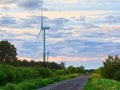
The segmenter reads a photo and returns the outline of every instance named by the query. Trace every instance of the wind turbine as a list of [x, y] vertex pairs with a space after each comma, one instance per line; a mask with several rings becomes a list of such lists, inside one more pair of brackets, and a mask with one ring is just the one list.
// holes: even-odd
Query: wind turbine
[[44, 25], [43, 18], [43, 6], [41, 4], [41, 30], [39, 31], [39, 35], [38, 33], [37, 40], [39, 37], [41, 32], [43, 31], [43, 62], [46, 62], [46, 29], [49, 29], [49, 27], [45, 27]]

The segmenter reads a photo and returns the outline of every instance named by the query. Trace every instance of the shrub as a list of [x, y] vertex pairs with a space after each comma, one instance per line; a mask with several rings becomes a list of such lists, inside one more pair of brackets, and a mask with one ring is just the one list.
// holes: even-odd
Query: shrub
[[5, 90], [16, 90], [15, 85], [11, 83], [7, 83], [5, 86]]
[[0, 65], [0, 85], [4, 85], [8, 83], [19, 82], [26, 80], [27, 80], [40, 77], [43, 78], [52, 76], [52, 73], [50, 69], [41, 67], [28, 67], [30, 68], [26, 67], [15, 67], [11, 65], [3, 65], [5, 66]]
[[16, 68], [10, 65], [6, 65], [2, 67], [1, 66], [2, 70], [6, 76], [6, 82], [14, 82], [15, 80], [15, 74]]
[[47, 68], [41, 67], [36, 67], [36, 69], [38, 72], [39, 76], [45, 78], [46, 77], [50, 77], [52, 74], [51, 70]]
[[47, 79], [43, 79], [46, 84], [47, 86], [47, 84], [51, 84], [55, 81], [51, 78], [45, 78]]
[[35, 88], [35, 83], [33, 82], [27, 82], [29, 81], [21, 83], [20, 82], [20, 86], [22, 90], [28, 90], [34, 88]]
[[29, 80], [24, 81], [16, 84], [16, 83], [11, 84], [13, 83], [10, 83], [6, 84], [4, 89], [7, 90], [31, 90], [35, 89], [40, 88], [49, 84], [53, 84], [52, 83], [64, 80], [72, 78], [78, 76], [75, 74], [70, 74], [72, 75], [68, 75], [58, 76], [50, 78], [46, 78], [42, 79], [40, 78]]
[[101, 75], [97, 73], [93, 73], [89, 76], [92, 78], [92, 77], [95, 78], [93, 77], [97, 78], [101, 77]]
[[120, 80], [119, 76], [120, 78], [120, 69], [119, 71], [120, 65], [120, 58], [116, 55], [115, 57], [111, 56], [108, 56], [108, 57], [103, 64], [104, 64], [103, 69], [102, 67], [101, 73], [103, 76], [103, 77], [117, 80]]
[[117, 71], [114, 75], [114, 79], [120, 81], [120, 71]]
[[7, 78], [6, 74], [2, 71], [0, 71], [0, 85], [4, 85], [6, 82], [6, 78]]
[[68, 73], [68, 71], [64, 69], [60, 70], [56, 70], [54, 73], [54, 75], [67, 75]]

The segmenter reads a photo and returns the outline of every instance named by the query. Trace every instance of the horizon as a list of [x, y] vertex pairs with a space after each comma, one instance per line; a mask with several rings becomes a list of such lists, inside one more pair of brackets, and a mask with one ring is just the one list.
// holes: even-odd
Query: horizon
[[58, 63], [62, 61], [64, 61], [65, 62], [67, 66], [73, 65], [74, 66], [79, 66], [83, 65], [85, 68], [90, 69], [94, 69], [98, 68], [102, 66], [104, 61], [108, 55], [120, 55], [119, 44], [120, 46], [120, 34], [119, 36], [120, 28], [120, 1], [116, 0], [112, 1], [113, 0], [103, 0], [105, 1], [97, 0], [43, 0], [30, 0], [18, 0], [20, 1], [12, 0], [1, 0], [0, 3], [0, 41], [4, 40], [8, 40], [11, 44], [14, 44], [17, 49], [17, 53], [18, 53], [17, 57], [22, 58], [37, 60], [42, 60], [43, 46], [43, 36], [42, 32], [38, 40], [36, 40], [36, 38], [40, 30], [41, 21], [40, 20], [41, 16], [40, 12], [41, 13], [40, 9], [42, 4], [44, 9], [43, 13], [44, 19], [44, 25], [50, 27], [50, 29], [46, 31], [46, 52], [50, 51], [50, 59], [48, 60], [53, 61]]

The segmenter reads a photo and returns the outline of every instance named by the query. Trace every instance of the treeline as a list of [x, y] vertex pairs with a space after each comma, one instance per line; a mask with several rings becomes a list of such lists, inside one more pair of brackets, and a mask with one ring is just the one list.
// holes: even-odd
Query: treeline
[[48, 68], [53, 69], [60, 69], [65, 68], [60, 64], [62, 63], [58, 64], [54, 62], [45, 62], [32, 60], [30, 61], [23, 59], [25, 60], [21, 60], [17, 59], [15, 62], [11, 62], [7, 63], [8, 62], [4, 63], [7, 64], [12, 65], [18, 67], [22, 66], [29, 67], [39, 66]]
[[54, 62], [40, 62], [42, 61], [37, 62], [34, 60], [29, 61], [27, 60], [19, 60], [17, 57], [17, 51], [16, 47], [9, 42], [7, 41], [0, 41], [0, 63], [3, 65], [7, 64], [17, 66], [22, 66], [31, 67], [38, 66], [47, 67], [53, 69], [54, 68], [55, 69], [59, 69], [64, 68], [64, 63], [63, 62], [60, 64], [58, 64]]

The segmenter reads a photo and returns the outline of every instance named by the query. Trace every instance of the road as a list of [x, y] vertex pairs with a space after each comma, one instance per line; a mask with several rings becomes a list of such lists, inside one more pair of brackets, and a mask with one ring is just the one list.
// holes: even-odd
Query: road
[[67, 80], [57, 83], [50, 85], [36, 90], [83, 90], [83, 89], [87, 82], [89, 77], [89, 75], [83, 75], [85, 76], [81, 76], [70, 80]]

